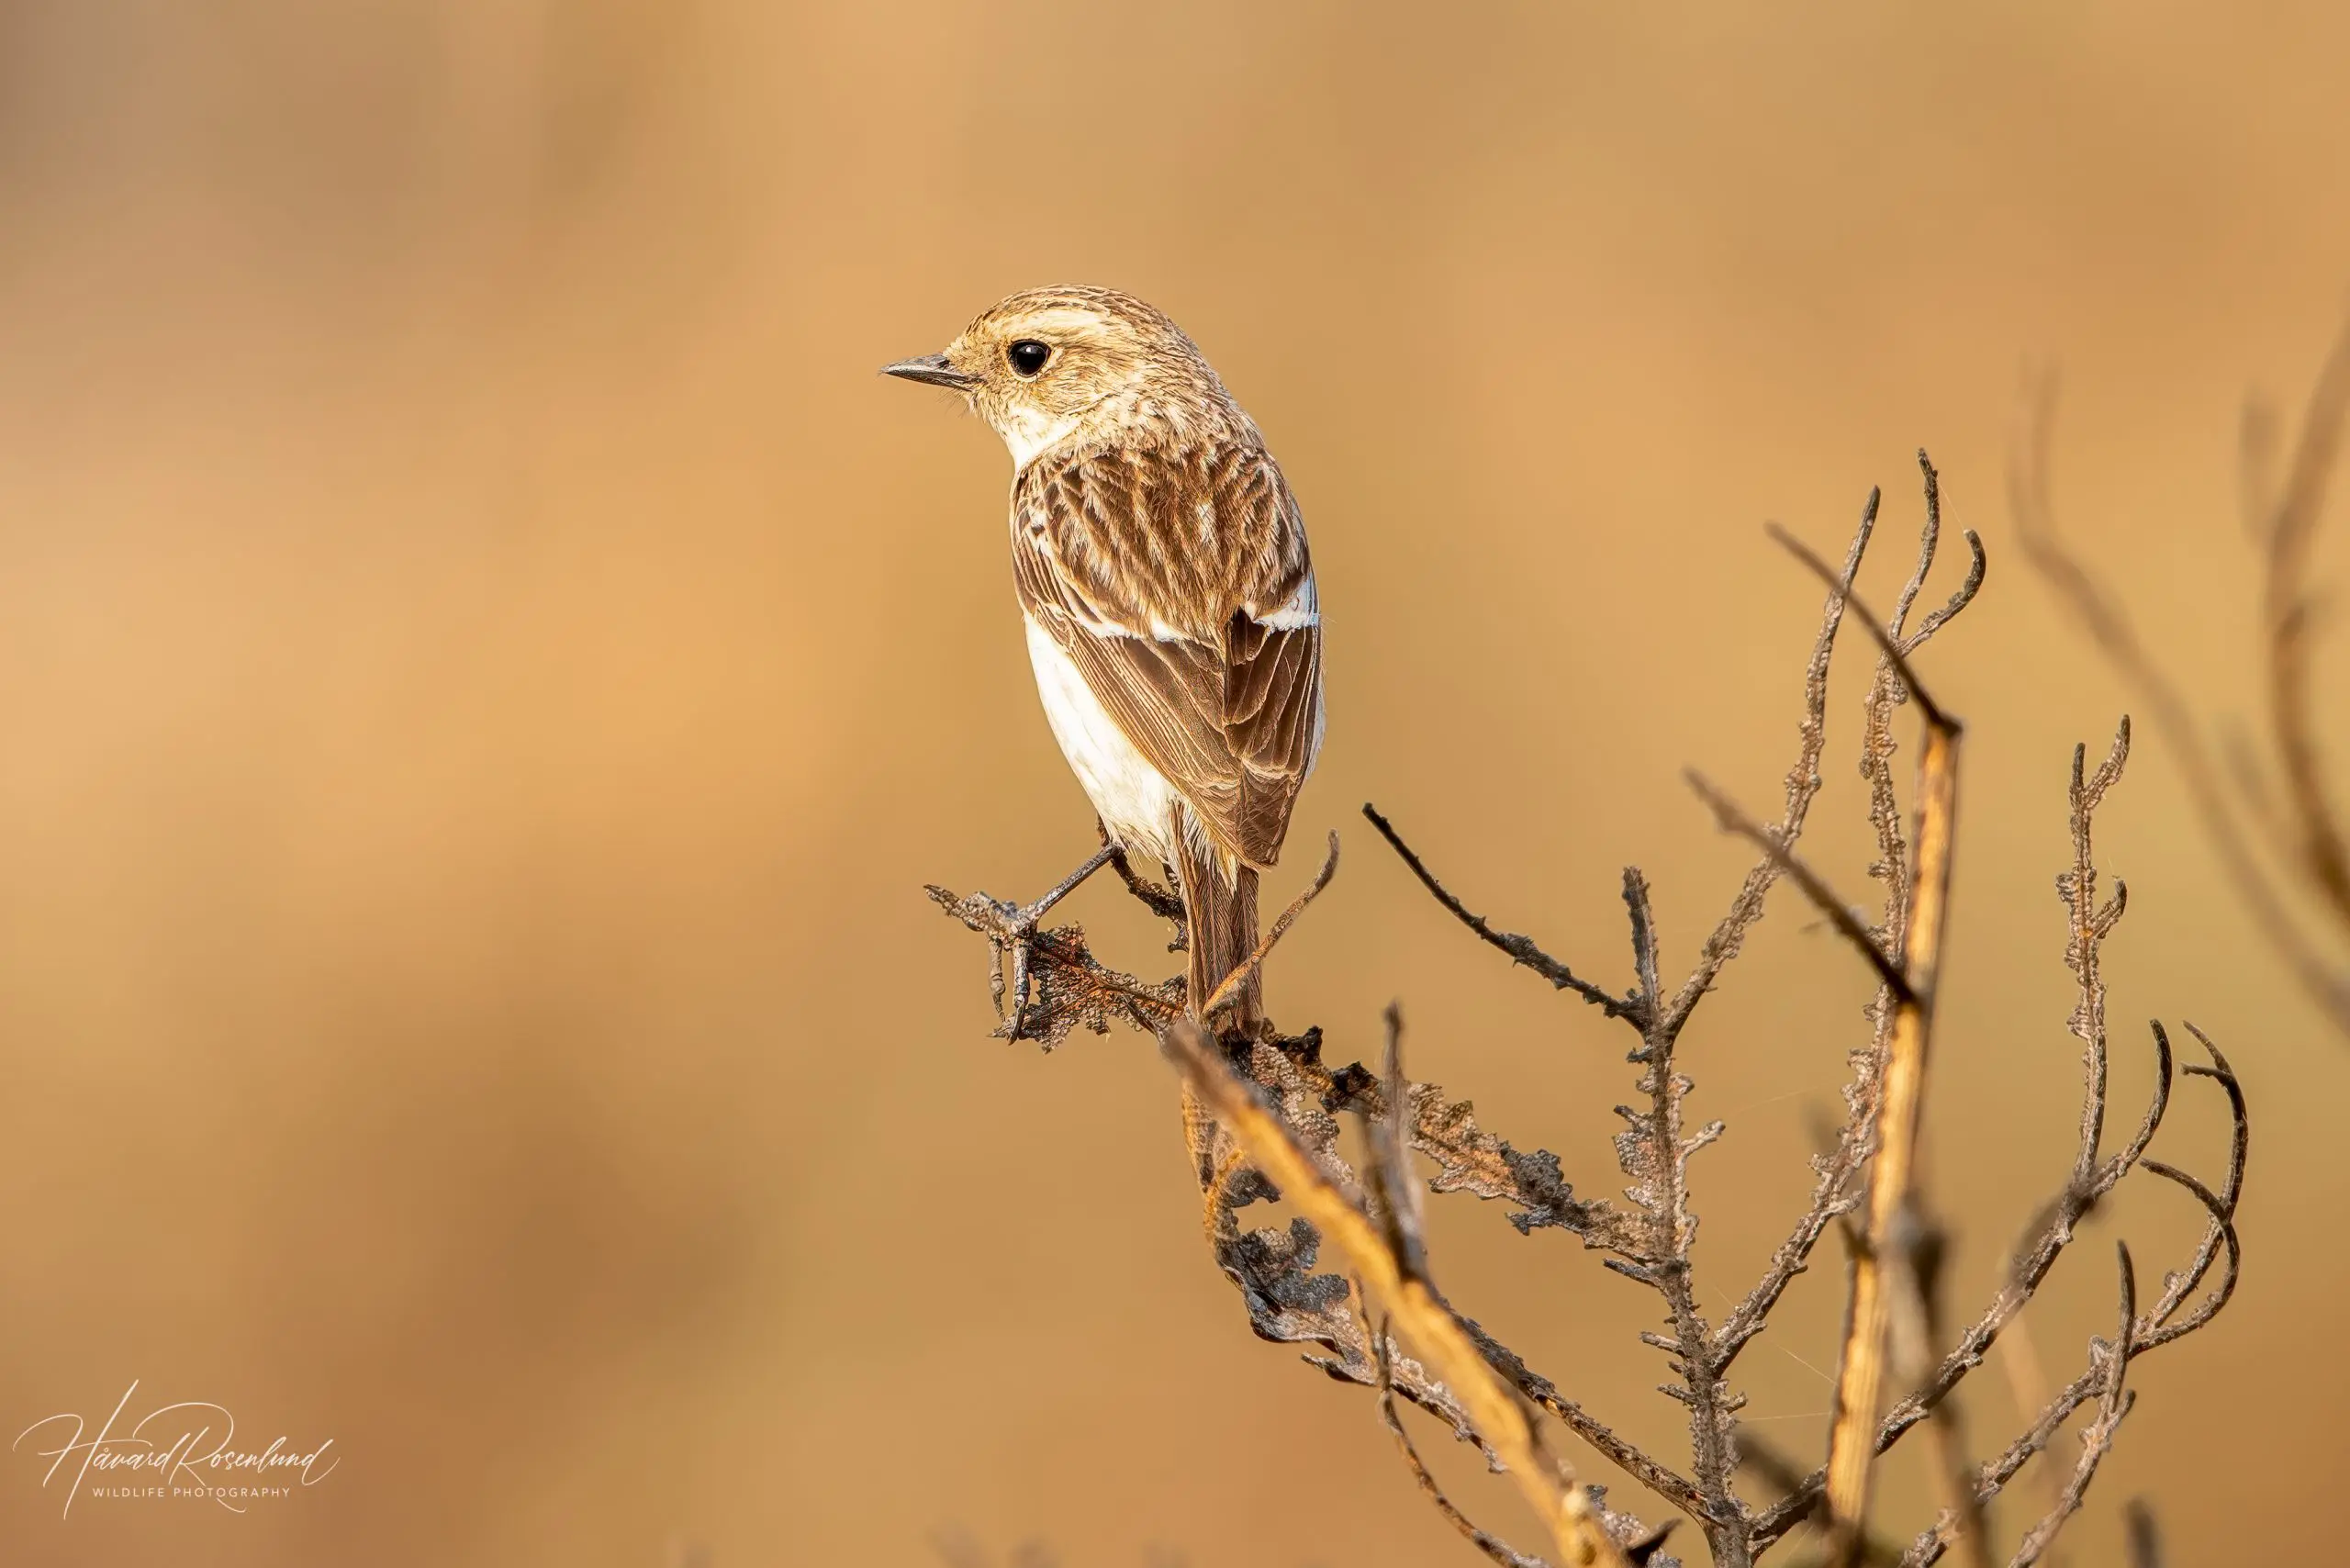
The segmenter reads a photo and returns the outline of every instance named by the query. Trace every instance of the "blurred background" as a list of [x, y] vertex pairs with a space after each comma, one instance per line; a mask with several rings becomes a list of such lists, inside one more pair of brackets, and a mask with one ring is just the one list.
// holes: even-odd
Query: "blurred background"
[[[1266, 430], [1307, 510], [1329, 622], [1330, 744], [1269, 896], [1285, 900], [1334, 825], [1348, 858], [1270, 976], [1276, 1016], [1326, 1025], [1336, 1060], [1373, 1052], [1379, 1008], [1403, 998], [1415, 1067], [1605, 1194], [1626, 1040], [1449, 925], [1356, 816], [1375, 799], [1475, 906], [1620, 987], [1622, 864], [1652, 876], [1672, 967], [1684, 967], [1746, 865], [1677, 781], [1694, 763], [1758, 807], [1776, 801], [1820, 595], [1761, 534], [1769, 517], [1833, 552], [1882, 482], [1881, 597], [1910, 557], [1921, 442], [1993, 560], [1986, 594], [1927, 661], [1973, 737], [1930, 1166], [1975, 1294], [2069, 1162], [2078, 1077], [2058, 900], [2069, 749], [2108, 737], [2126, 696], [2020, 561], [2003, 499], [2006, 435], [2027, 355], [2062, 366], [2057, 506], [2210, 709], [2251, 710], [2253, 564], [2234, 512], [2234, 429], [2248, 388], [2297, 402], [2350, 295], [2350, 17], [2326, 5], [1708, 7], [752, 3], [748, 0], [0, 0], [0, 1430], [140, 1394], [226, 1405], [247, 1438], [334, 1439], [341, 1469], [286, 1502], [76, 1504], [24, 1453], [0, 1454], [0, 1555], [25, 1564], [925, 1563], [946, 1531], [995, 1556], [1041, 1539], [1070, 1562], [1286, 1568], [1473, 1560], [1411, 1489], [1368, 1400], [1255, 1340], [1200, 1243], [1168, 1071], [1138, 1036], [1080, 1037], [1050, 1058], [990, 1041], [982, 946], [922, 898], [924, 880], [1030, 897], [1091, 848], [1092, 820], [1041, 721], [1002, 554], [1003, 451], [947, 398], [877, 378], [1016, 286], [1081, 280], [1129, 287], [1182, 321]], [[2126, 1496], [2154, 1498], [2183, 1562], [2315, 1558], [2350, 1371], [2302, 1338], [2342, 1324], [2350, 1063], [2249, 935], [2151, 736], [2103, 819], [2100, 851], [2134, 895], [2109, 952], [2121, 1120], [2149, 1082], [2141, 1019], [2192, 1017], [2233, 1052], [2255, 1108], [2244, 1288], [2216, 1326], [2136, 1369], [2142, 1396], [2074, 1550], [2110, 1562]], [[1707, 1289], [1740, 1294], [1802, 1198], [1808, 1131], [1864, 1033], [1858, 968], [1785, 891], [1684, 1047], [1700, 1114], [1731, 1125], [1697, 1166]], [[1562, 1238], [1459, 1198], [1436, 1205], [1447, 1288], [1606, 1420], [1679, 1453], [1649, 1297]], [[2076, 1249], [2031, 1319], [2055, 1372], [2109, 1320], [2116, 1234], [2154, 1281], [2195, 1232], [2184, 1198], [2143, 1178]], [[1740, 1365], [1756, 1432], [1793, 1453], [1819, 1447], [1840, 1301], [1824, 1268]], [[1815, 853], [1856, 897], [1868, 857], [1851, 746], [1863, 664], [1843, 660]], [[1154, 931], [1101, 886], [1075, 906], [1113, 961], [1168, 973]], [[2212, 1172], [2224, 1129], [2207, 1085], [2186, 1088], [2164, 1153]], [[1996, 1366], [1968, 1387], [1982, 1447], [2017, 1424]], [[1465, 1503], [1506, 1531], [1526, 1517], [1445, 1451]], [[1894, 1467], [1887, 1521], [1924, 1517], [1918, 1472]], [[2338, 713], [2350, 638], [2322, 671]]]

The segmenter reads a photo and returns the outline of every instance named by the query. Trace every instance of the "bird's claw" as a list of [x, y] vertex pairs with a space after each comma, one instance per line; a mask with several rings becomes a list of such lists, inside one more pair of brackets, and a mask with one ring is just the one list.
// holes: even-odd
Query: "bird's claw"
[[[1116, 856], [1115, 847], [1105, 846], [1058, 884], [1033, 902], [1024, 905], [977, 892], [961, 899], [936, 886], [929, 890], [934, 899], [990, 941], [991, 952], [990, 996], [1002, 1025], [995, 1033], [1013, 1043], [1024, 1037], [1030, 1004], [1033, 945], [1045, 914]], [[1013, 999], [1008, 1015], [1005, 1004], [1007, 991]]]

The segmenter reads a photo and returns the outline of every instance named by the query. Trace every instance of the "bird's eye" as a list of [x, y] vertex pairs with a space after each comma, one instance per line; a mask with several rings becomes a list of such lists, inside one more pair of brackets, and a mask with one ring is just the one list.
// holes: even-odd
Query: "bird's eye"
[[1007, 361], [1015, 374], [1024, 378], [1032, 378], [1041, 373], [1051, 357], [1052, 349], [1047, 343], [1035, 340], [1021, 340], [1011, 343], [1006, 351]]

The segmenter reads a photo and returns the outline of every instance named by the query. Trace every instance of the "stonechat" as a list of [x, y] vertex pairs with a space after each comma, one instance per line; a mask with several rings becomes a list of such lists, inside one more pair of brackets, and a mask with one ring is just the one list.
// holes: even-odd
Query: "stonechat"
[[[1168, 868], [1187, 913], [1190, 1001], [1195, 1012], [1258, 946], [1258, 874], [1276, 862], [1299, 790], [1314, 767], [1323, 737], [1322, 638], [1316, 587], [1300, 510], [1259, 431], [1191, 340], [1163, 313], [1132, 296], [1099, 287], [1050, 287], [1014, 294], [980, 315], [943, 352], [887, 365], [886, 375], [956, 391], [1004, 440], [1014, 464], [1009, 521], [1013, 575], [1040, 695], [1052, 731], [1114, 846], [1156, 857]], [[1263, 1014], [1254, 974], [1232, 996], [1233, 1025], [1253, 1035]]]

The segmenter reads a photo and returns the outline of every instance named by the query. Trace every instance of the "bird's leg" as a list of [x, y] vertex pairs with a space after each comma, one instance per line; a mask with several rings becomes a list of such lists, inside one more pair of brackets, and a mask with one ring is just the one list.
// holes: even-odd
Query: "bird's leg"
[[1022, 913], [1031, 926], [1055, 905], [1071, 893], [1093, 874], [1121, 853], [1116, 847], [1105, 846], [1084, 862], [1058, 884], [1025, 909]]
[[994, 913], [986, 931], [996, 958], [990, 991], [1000, 1018], [1005, 1017], [1004, 1000], [1008, 990], [1012, 999], [1007, 1038], [1015, 1042], [1022, 1037], [1029, 1002], [1032, 941], [1043, 916], [1118, 854], [1114, 846], [1106, 845], [1056, 886], [1025, 907], [1004, 900], [988, 900]]
[[1131, 894], [1153, 913], [1174, 925], [1174, 937], [1167, 948], [1171, 952], [1186, 951], [1188, 940], [1188, 927], [1182, 902], [1171, 887], [1155, 883], [1135, 868], [1124, 846], [1113, 842], [1105, 824], [1096, 822], [1102, 842], [1111, 854], [1110, 865], [1118, 874]]

